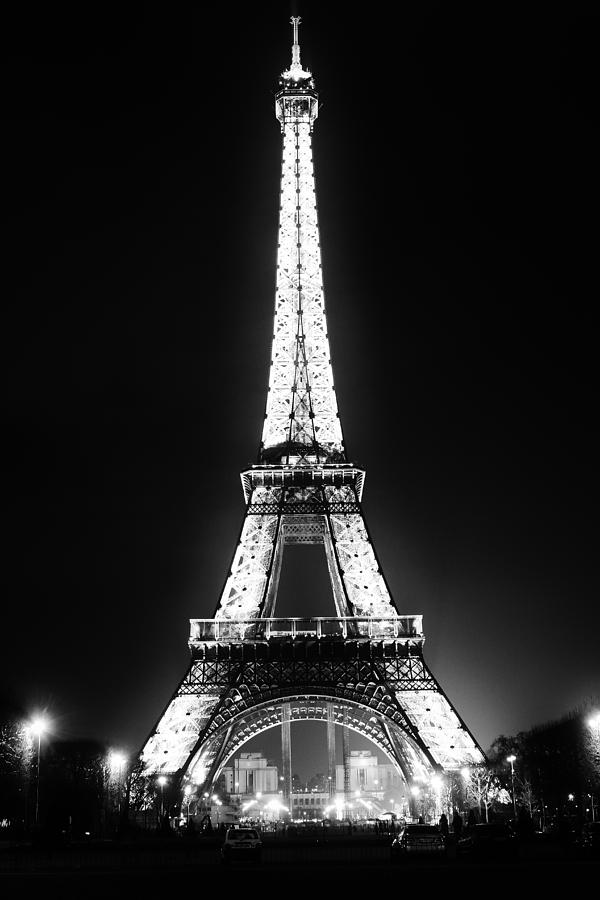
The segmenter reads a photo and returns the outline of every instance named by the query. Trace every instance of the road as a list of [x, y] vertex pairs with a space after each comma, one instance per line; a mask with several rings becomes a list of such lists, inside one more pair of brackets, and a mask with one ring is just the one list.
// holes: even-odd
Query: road
[[312, 860], [306, 854], [299, 860], [277, 861], [267, 855], [261, 864], [238, 863], [225, 866], [215, 857], [186, 865], [144, 865], [132, 868], [7, 872], [0, 873], [0, 895], [7, 898], [31, 897], [88, 900], [103, 898], [145, 898], [181, 896], [182, 891], [195, 895], [201, 890], [211, 890], [211, 897], [229, 900], [232, 890], [244, 898], [284, 896], [320, 897], [322, 889], [346, 891], [354, 899], [362, 891], [366, 900], [373, 900], [373, 891], [389, 893], [414, 889], [419, 891], [456, 890], [494, 895], [498, 890], [517, 891], [531, 890], [534, 897], [542, 890], [580, 889], [582, 885], [600, 883], [600, 859], [543, 859], [480, 863], [462, 860], [452, 860], [443, 862], [413, 861], [407, 864], [394, 864], [387, 860], [358, 861]]

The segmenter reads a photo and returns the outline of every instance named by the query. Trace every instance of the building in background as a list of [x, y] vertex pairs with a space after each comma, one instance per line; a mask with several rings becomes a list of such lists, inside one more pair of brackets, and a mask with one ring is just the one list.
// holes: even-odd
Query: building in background
[[350, 818], [355, 819], [376, 818], [388, 813], [408, 816], [408, 800], [402, 778], [391, 763], [380, 764], [376, 754], [368, 750], [350, 751], [348, 759], [348, 777], [350, 797], [345, 794], [345, 773], [343, 764], [336, 766], [336, 782], [334, 790], [330, 791], [327, 776], [317, 773], [304, 784], [294, 775], [294, 785], [289, 804], [285, 805], [278, 767], [259, 752], [241, 753], [222, 772], [224, 788], [233, 803], [238, 805], [242, 816], [263, 821], [272, 821], [289, 817], [293, 820], [334, 819]]
[[222, 773], [225, 791], [233, 796], [238, 796], [242, 797], [256, 793], [267, 794], [271, 793], [277, 794], [279, 787], [279, 777], [278, 768], [270, 762], [259, 752], [242, 752], [233, 761], [233, 765], [223, 768]]

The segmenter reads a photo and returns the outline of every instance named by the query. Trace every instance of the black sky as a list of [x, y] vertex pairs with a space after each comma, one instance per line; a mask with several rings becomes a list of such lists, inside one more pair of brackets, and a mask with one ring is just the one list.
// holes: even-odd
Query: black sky
[[[193, 11], [107, 9], [3, 13], [3, 302], [5, 542], [1, 677], [6, 693], [23, 711], [46, 705], [62, 735], [91, 735], [136, 751], [186, 670], [188, 619], [214, 614], [244, 512], [238, 472], [256, 459], [267, 384], [273, 305], [280, 155], [273, 91], [290, 58], [289, 2], [267, 2], [248, 7], [227, 4]], [[322, 105], [315, 129], [316, 173], [328, 320], [338, 401], [350, 457], [367, 470], [363, 507], [384, 572], [401, 612], [424, 614], [426, 660], [481, 745], [563, 714], [600, 693], [597, 524], [598, 162], [599, 18], [565, 7], [557, 14], [502, 7], [492, 12], [428, 2], [409, 14], [401, 4], [372, 3], [344, 21], [339, 4], [300, 3], [302, 61], [315, 75]], [[280, 605], [281, 612], [317, 614], [290, 590]], [[284, 584], [293, 585], [301, 568], [290, 553]], [[329, 602], [321, 580], [314, 593]]]

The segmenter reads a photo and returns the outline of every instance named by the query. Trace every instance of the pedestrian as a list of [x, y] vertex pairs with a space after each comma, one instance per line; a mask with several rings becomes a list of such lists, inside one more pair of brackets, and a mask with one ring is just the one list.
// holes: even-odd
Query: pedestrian
[[525, 807], [520, 807], [517, 819], [517, 832], [520, 838], [525, 839], [529, 838], [532, 836], [534, 829], [533, 822], [529, 810]]
[[443, 812], [439, 820], [439, 827], [445, 841], [447, 840], [449, 831], [448, 818]]
[[455, 809], [453, 813], [452, 828], [454, 834], [457, 841], [459, 839], [462, 831], [463, 820], [459, 812]]

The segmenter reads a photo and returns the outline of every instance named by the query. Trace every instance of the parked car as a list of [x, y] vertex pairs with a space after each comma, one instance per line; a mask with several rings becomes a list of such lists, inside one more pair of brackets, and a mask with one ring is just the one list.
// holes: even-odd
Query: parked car
[[262, 857], [262, 840], [257, 830], [253, 828], [239, 827], [231, 827], [227, 830], [221, 850], [222, 860], [226, 863], [238, 860], [244, 860], [260, 862]]
[[460, 838], [457, 845], [457, 851], [459, 855], [466, 855], [478, 857], [487, 857], [491, 856], [504, 857], [517, 856], [519, 843], [517, 837], [510, 827], [503, 823], [478, 823], [468, 828]]
[[394, 861], [406, 860], [421, 856], [440, 858], [446, 855], [446, 847], [443, 835], [437, 825], [415, 824], [406, 824], [401, 830], [391, 844], [391, 856]]

